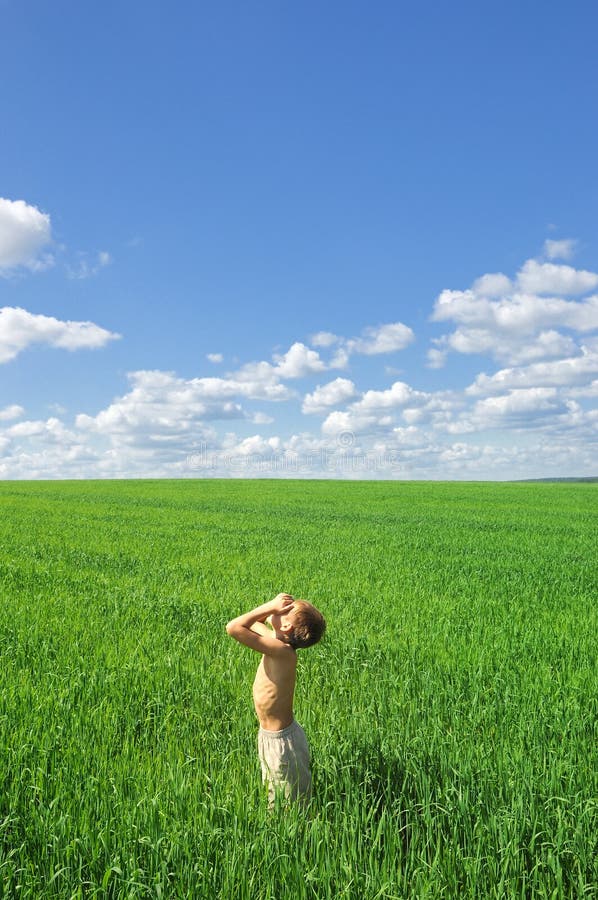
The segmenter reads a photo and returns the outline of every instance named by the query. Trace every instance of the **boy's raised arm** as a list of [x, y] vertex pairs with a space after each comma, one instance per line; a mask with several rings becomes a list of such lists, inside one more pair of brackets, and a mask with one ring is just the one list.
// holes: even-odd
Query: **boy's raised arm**
[[293, 604], [293, 598], [290, 594], [281, 593], [271, 601], [265, 603], [246, 613], [239, 616], [228, 622], [226, 629], [227, 633], [241, 643], [261, 653], [270, 655], [287, 651], [288, 645], [268, 633], [262, 633], [262, 628], [258, 631], [251, 629], [255, 623], [263, 623], [270, 614], [283, 614], [289, 612]]

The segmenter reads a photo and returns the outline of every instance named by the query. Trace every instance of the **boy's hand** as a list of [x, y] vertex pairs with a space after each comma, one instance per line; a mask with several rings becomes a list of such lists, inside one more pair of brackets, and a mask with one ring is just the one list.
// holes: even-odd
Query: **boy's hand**
[[279, 614], [281, 615], [289, 612], [293, 605], [294, 599], [290, 594], [284, 593], [280, 593], [269, 603], [270, 613]]
[[290, 611], [295, 603], [291, 594], [281, 593], [272, 600], [263, 604], [247, 613], [237, 617], [229, 622], [226, 627], [227, 633], [241, 643], [262, 654], [270, 656], [279, 656], [293, 651], [289, 644], [284, 642], [273, 635], [264, 627], [253, 630], [253, 626], [262, 623], [275, 613], [281, 615]]

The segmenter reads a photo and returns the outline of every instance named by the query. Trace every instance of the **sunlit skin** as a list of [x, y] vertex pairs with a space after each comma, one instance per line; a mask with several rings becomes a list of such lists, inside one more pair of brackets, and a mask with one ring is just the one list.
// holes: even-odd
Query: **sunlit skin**
[[253, 685], [253, 698], [257, 717], [262, 728], [268, 731], [279, 731], [289, 726], [293, 721], [293, 702], [296, 677], [297, 653], [287, 641], [293, 630], [293, 596], [282, 592], [276, 598], [233, 620], [226, 626], [227, 633], [243, 644], [262, 654]]

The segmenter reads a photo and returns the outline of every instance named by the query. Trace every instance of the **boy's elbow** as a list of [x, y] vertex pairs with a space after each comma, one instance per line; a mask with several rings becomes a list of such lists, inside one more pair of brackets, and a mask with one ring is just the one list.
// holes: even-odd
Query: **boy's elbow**
[[226, 624], [226, 633], [230, 636], [234, 636], [235, 630], [235, 625], [234, 620], [232, 620]]

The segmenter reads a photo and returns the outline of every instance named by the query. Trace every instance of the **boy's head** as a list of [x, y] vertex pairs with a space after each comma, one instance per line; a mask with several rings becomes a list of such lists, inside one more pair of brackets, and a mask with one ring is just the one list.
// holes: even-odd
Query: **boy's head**
[[324, 634], [326, 627], [326, 623], [322, 614], [308, 601], [299, 599], [294, 601], [293, 606], [286, 619], [292, 627], [285, 633], [286, 641], [296, 649], [309, 647], [318, 642]]

